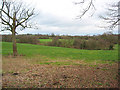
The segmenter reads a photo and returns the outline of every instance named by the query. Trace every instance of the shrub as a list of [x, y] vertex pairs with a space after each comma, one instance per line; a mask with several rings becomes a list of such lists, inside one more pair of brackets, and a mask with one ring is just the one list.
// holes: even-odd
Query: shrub
[[75, 39], [73, 43], [74, 48], [81, 49], [86, 49], [86, 41], [81, 39]]
[[104, 40], [113, 44], [117, 44], [118, 42], [118, 36], [116, 35], [110, 35], [112, 34], [108, 35], [110, 34], [106, 35], [108, 34], [104, 34], [100, 36], [99, 37], [99, 38], [104, 39]]
[[12, 42], [12, 35], [2, 35], [2, 41], [5, 42]]
[[47, 45], [50, 46], [58, 46], [58, 48], [61, 44], [61, 43], [58, 38], [54, 38], [53, 37], [52, 42], [48, 42]]
[[109, 45], [109, 50], [113, 50], [113, 45], [111, 45], [113, 44]]
[[61, 42], [60, 45], [61, 47], [65, 47], [69, 48], [73, 47], [73, 39], [63, 39], [59, 41]]
[[20, 43], [26, 43], [33, 44], [37, 44], [41, 42], [38, 40], [39, 39], [34, 36], [22, 36], [24, 37], [20, 37], [18, 41]]
[[49, 39], [49, 36], [45, 35], [40, 35], [42, 36], [36, 36], [40, 39]]
[[101, 50], [106, 49], [113, 50], [113, 47], [111, 43], [104, 41], [106, 40], [100, 39], [97, 40], [93, 39], [83, 40], [79, 39], [75, 39], [73, 44], [74, 48], [81, 49], [95, 50], [99, 50], [103, 49]]
[[48, 42], [47, 45], [50, 46], [65, 47], [69, 48], [73, 47], [73, 40], [71, 39], [63, 39], [59, 40], [59, 37], [56, 37], [52, 39], [52, 42]]

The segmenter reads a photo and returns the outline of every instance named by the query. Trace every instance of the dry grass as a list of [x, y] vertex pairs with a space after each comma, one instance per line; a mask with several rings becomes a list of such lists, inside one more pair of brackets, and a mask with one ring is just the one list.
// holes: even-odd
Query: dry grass
[[[79, 65], [50, 65], [52, 64], [47, 65], [41, 64], [43, 65], [37, 64], [33, 64], [29, 62], [30, 61], [22, 57], [13, 58], [11, 57], [3, 57], [3, 79], [2, 77], [3, 84], [3, 88], [42, 88], [81, 88], [102, 88], [117, 88], [118, 86], [118, 78], [117, 73], [118, 67], [117, 63], [111, 64], [102, 64], [92, 65], [84, 64], [82, 65], [83, 62], [76, 61], [76, 63], [82, 63]], [[62, 60], [61, 61], [62, 63]]]

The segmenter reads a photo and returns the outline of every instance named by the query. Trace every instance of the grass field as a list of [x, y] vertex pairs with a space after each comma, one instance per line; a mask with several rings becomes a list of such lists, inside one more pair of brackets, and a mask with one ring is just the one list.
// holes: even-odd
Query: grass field
[[[52, 42], [52, 39], [39, 39], [39, 40], [41, 44], [45, 44], [49, 42]], [[69, 40], [69, 41], [68, 43], [71, 42], [70, 44], [73, 44], [73, 40], [70, 40], [68, 38], [68, 40], [66, 39], [59, 39], [60, 41], [67, 42]]]
[[[113, 62], [118, 60], [118, 45], [115, 45], [115, 50], [86, 50], [74, 49], [70, 48], [54, 47], [46, 46], [38, 45], [26, 44], [22, 44], [18, 43], [17, 45], [19, 54], [25, 55], [26, 58], [33, 58], [38, 59], [40, 58], [45, 60], [43, 62], [50, 64], [55, 64], [52, 62], [56, 59], [59, 64], [59, 60], [66, 60], [69, 62], [65, 62], [69, 64], [70, 63], [69, 60], [72, 60], [74, 63], [74, 60], [81, 61], [79, 60], [86, 62], [94, 62], [92, 61], [100, 62], [105, 63], [103, 62], [109, 61]], [[3, 55], [7, 55], [12, 53], [12, 43], [4, 42], [2, 44], [2, 51]], [[51, 60], [51, 62], [46, 62], [47, 60]], [[39, 64], [39, 61], [38, 62]], [[61, 63], [62, 65], [62, 62]]]
[[2, 87], [5, 88], [117, 88], [118, 86], [118, 66], [117, 62], [118, 56], [118, 45], [115, 45], [114, 50], [84, 50], [68, 48], [56, 47], [45, 46], [39, 45], [25, 44], [17, 43], [18, 51], [18, 53], [22, 55], [23, 56], [17, 56], [16, 58], [12, 57], [12, 43], [4, 42], [2, 42], [2, 56], [3, 54], [2, 63]]
[[40, 41], [40, 43], [45, 44], [45, 43], [50, 42], [53, 40], [51, 39], [39, 39]]

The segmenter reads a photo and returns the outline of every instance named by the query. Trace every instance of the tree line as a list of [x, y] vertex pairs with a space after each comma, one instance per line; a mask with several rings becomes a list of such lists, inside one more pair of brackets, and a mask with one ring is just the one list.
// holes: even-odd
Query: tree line
[[[52, 39], [52, 41], [42, 44], [42, 45], [51, 46], [61, 47], [72, 48], [80, 49], [95, 50], [112, 50], [114, 49], [114, 45], [119, 43], [118, 38], [118, 34], [104, 34], [100, 35], [86, 36], [71, 36], [65, 35], [61, 36], [57, 35], [31, 35], [32, 34], [28, 35], [27, 34], [25, 35], [16, 35], [17, 43], [25, 43], [34, 44], [41, 45], [40, 41], [41, 43], [40, 39]], [[5, 42], [12, 42], [12, 35], [2, 35], [2, 41]]]

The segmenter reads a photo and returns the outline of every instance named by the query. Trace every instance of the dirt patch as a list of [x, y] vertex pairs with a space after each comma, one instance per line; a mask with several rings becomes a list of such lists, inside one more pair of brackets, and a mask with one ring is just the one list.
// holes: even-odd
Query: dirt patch
[[56, 65], [48, 65], [32, 64], [28, 62], [28, 60], [21, 57], [17, 58], [11, 58], [13, 57], [7, 58], [9, 57], [3, 57], [3, 75], [2, 80], [3, 84], [3, 88], [97, 88], [117, 88], [118, 86], [118, 78], [117, 73], [118, 67], [117, 63], [111, 64], [99, 64], [95, 66], [95, 65]]

